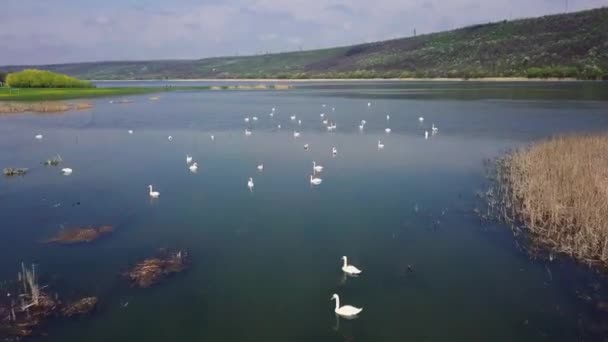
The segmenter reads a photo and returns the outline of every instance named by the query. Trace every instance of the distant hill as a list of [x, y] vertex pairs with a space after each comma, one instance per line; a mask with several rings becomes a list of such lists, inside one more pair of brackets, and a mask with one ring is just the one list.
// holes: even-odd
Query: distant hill
[[[608, 7], [588, 11], [476, 25], [455, 30], [379, 42], [327, 49], [240, 57], [222, 57], [193, 60], [130, 61], [80, 63], [36, 66], [35, 67], [68, 74], [76, 77], [88, 79], [143, 79], [244, 78], [328, 78], [461, 77], [467, 78], [486, 77], [547, 77], [608, 78]], [[27, 66], [0, 67], [0, 71], [13, 71], [33, 67]]]

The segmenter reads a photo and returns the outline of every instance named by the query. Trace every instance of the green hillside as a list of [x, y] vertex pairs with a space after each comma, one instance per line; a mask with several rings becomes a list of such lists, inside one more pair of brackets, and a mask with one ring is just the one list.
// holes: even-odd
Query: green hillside
[[[88, 79], [229, 78], [317, 78], [430, 77], [572, 77], [588, 79], [608, 78], [608, 7], [580, 12], [470, 26], [456, 30], [380, 42], [328, 49], [241, 57], [224, 57], [188, 60], [102, 62], [37, 66], [42, 68]], [[0, 67], [1, 72], [19, 70], [30, 66]]]

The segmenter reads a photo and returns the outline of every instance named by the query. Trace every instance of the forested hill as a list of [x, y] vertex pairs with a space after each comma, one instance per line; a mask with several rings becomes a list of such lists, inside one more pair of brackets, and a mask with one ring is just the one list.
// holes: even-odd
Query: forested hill
[[[87, 79], [157, 79], [161, 78], [182, 79], [205, 78], [330, 78], [457, 77], [471, 78], [480, 77], [564, 77], [595, 78], [608, 77], [608, 7], [588, 11], [476, 25], [454, 30], [399, 39], [328, 49], [252, 56], [207, 58], [196, 60], [135, 61], [82, 63], [40, 66], [36, 67]], [[0, 71], [12, 71], [33, 67], [29, 66], [0, 67]]]

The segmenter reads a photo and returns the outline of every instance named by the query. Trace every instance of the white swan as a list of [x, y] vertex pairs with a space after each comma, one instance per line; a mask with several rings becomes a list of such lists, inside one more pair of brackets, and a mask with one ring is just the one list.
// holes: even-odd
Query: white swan
[[296, 115], [293, 115], [289, 118], [293, 121], [297, 120], [296, 119]]
[[326, 105], [327, 104], [322, 104], [322, 108], [323, 106], [325, 109]]
[[333, 155], [335, 156], [338, 152], [336, 147], [332, 147], [332, 155]]
[[335, 110], [335, 107], [332, 107], [332, 111], [335, 112], [336, 108]]
[[301, 119], [298, 119], [298, 125], [301, 125], [302, 123]]
[[361, 120], [361, 125], [365, 125], [367, 123], [366, 120], [362, 119], [364, 120]]
[[313, 175], [310, 175], [310, 183], [313, 185], [318, 185], [322, 183], [322, 179], [320, 178], [313, 178]]
[[244, 119], [244, 123], [245, 121], [246, 123], [250, 121], [249, 117], [245, 117]]
[[43, 136], [42, 134], [37, 134], [36, 136], [35, 134], [35, 139], [40, 140], [44, 137]]
[[369, 107], [371, 107], [371, 102], [368, 102], [367, 105]]
[[386, 116], [386, 120], [389, 121], [390, 119], [390, 115], [387, 114]]
[[271, 118], [274, 117], [274, 112], [270, 112], [272, 113], [269, 113], [269, 115]]
[[247, 129], [245, 129], [245, 135], [247, 136], [249, 136], [253, 133]]
[[188, 155], [187, 154], [186, 159], [187, 164], [193, 163], [192, 162], [193, 159], [192, 156]]
[[326, 113], [320, 113], [320, 117], [323, 118], [324, 118], [325, 114]]
[[193, 164], [189, 166], [190, 171], [194, 173], [195, 172], [198, 170], [198, 164], [199, 163], [195, 162]]
[[391, 133], [391, 129], [390, 128], [386, 128], [385, 131], [387, 134], [390, 133]]
[[250, 177], [247, 183], [247, 185], [250, 191], [252, 191], [254, 186], [253, 179]]
[[379, 139], [377, 145], [378, 149], [383, 149], [384, 147], [384, 145]]
[[279, 130], [281, 129], [281, 125], [279, 123], [277, 126], [278, 131]]
[[274, 111], [275, 113], [276, 108], [274, 107], [271, 109], [273, 113]]
[[155, 191], [153, 191], [153, 186], [151, 185], [149, 185], [149, 196], [152, 198], [158, 198], [160, 194], [159, 192]]
[[421, 116], [418, 118], [419, 122], [423, 122], [424, 121], [424, 117]]
[[133, 134], [133, 130], [128, 130], [128, 134]]
[[361, 273], [363, 272], [356, 267], [352, 265], [348, 265], [347, 258], [348, 257], [344, 256], [342, 258], [343, 262], [342, 271], [348, 274], [353, 275], [357, 275]]
[[214, 135], [210, 135], [210, 138], [213, 142], [215, 138]]
[[174, 140], [173, 139], [173, 138], [170, 134], [170, 137], [169, 135], [167, 139], [170, 141]]
[[296, 131], [295, 130], [293, 134], [294, 138], [300, 137], [300, 132]]
[[71, 175], [73, 171], [71, 168], [64, 168], [60, 171], [62, 171], [63, 175]]
[[328, 124], [328, 120], [326, 119], [321, 122], [325, 125], [327, 125]]
[[258, 171], [262, 171], [264, 170], [264, 166], [265, 165], [261, 164], [257, 166]]
[[364, 130], [364, 125], [362, 124], [360, 125], [359, 126], [359, 130], [362, 131]]
[[309, 148], [309, 144], [307, 143], [305, 144], [304, 145], [304, 150], [308, 150]]
[[258, 121], [258, 118], [255, 116], [253, 116], [252, 119], [254, 121]]
[[319, 165], [318, 166], [314, 160], [313, 163], [313, 168], [314, 172], [322, 172], [324, 168], [323, 166]]
[[334, 312], [339, 315], [343, 317], [348, 318], [357, 316], [361, 311], [362, 313], [363, 308], [358, 308], [348, 305], [347, 305], [340, 307], [340, 300], [338, 295], [334, 293], [330, 300], [334, 300], [336, 301], [335, 308]]
[[429, 135], [428, 129], [426, 132], [425, 130], [425, 139], [428, 139]]
[[433, 132], [437, 132], [438, 130], [438, 129], [434, 124], [433, 122], [432, 126], [432, 130]]

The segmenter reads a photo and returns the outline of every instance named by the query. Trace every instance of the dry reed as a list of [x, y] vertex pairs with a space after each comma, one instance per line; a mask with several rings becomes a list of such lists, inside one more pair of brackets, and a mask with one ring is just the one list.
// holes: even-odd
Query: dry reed
[[532, 243], [558, 253], [565, 253], [583, 262], [608, 266], [608, 135], [592, 135], [574, 136], [556, 137], [510, 153], [497, 163], [495, 189], [488, 192], [491, 205], [500, 212], [500, 216], [518, 228], [528, 232]]
[[82, 110], [89, 109], [93, 107], [92, 103], [82, 102], [74, 103], [54, 102], [10, 102], [0, 103], [0, 114], [21, 113], [29, 112], [40, 113], [58, 113], [73, 110]]

